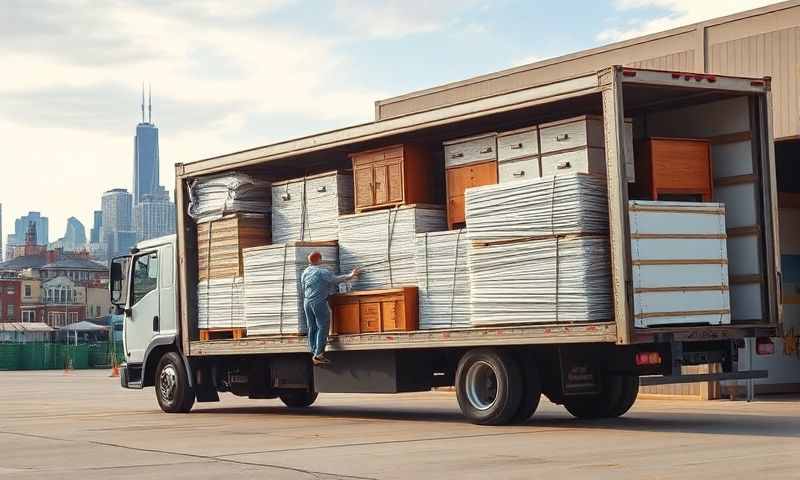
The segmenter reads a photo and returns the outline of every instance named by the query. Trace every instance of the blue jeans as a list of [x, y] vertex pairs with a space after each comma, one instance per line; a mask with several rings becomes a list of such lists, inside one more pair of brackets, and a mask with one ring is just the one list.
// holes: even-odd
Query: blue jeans
[[310, 351], [315, 356], [323, 354], [325, 350], [330, 326], [330, 310], [327, 301], [304, 301], [304, 311], [308, 328], [308, 336]]

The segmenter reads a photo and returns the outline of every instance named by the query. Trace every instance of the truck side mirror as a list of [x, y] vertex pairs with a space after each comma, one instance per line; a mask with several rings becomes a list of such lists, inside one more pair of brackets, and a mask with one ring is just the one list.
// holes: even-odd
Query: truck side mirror
[[110, 299], [112, 304], [118, 307], [124, 307], [127, 302], [127, 268], [130, 256], [114, 257], [110, 265]]

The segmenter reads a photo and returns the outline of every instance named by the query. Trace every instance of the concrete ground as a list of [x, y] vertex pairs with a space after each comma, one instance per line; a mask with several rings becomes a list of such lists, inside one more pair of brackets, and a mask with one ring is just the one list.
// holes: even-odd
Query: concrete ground
[[524, 426], [478, 427], [463, 421], [452, 392], [393, 395], [321, 395], [315, 407], [302, 411], [291, 411], [275, 400], [248, 400], [225, 394], [220, 403], [198, 405], [187, 415], [165, 415], [158, 409], [152, 389], [125, 391], [107, 371], [55, 372], [0, 372], [0, 479], [51, 479], [168, 478], [172, 479], [239, 478], [300, 479], [352, 478], [565, 479], [663, 479], [670, 478], [735, 479], [800, 478], [800, 402], [776, 399], [752, 402], [641, 401], [622, 419], [603, 421], [576, 421], [561, 408], [544, 401], [535, 417]]

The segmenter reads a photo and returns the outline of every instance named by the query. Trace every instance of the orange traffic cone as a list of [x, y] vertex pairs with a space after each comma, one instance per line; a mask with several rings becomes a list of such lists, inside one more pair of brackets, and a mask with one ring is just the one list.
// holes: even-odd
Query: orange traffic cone
[[113, 361], [112, 359], [112, 364], [110, 377], [119, 377], [120, 374], [118, 365], [116, 359], [114, 359]]

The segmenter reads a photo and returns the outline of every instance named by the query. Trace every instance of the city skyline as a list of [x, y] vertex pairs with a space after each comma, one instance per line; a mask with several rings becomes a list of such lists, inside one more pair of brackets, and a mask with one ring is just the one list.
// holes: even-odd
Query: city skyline
[[170, 193], [174, 188], [174, 165], [372, 119], [374, 100], [675, 26], [774, 2], [766, 0], [732, 0], [724, 4], [683, 0], [610, 0], [565, 2], [560, 9], [543, 10], [532, 3], [505, 1], [489, 4], [481, 1], [393, 2], [334, 1], [324, 8], [303, 8], [295, 2], [243, 2], [232, 8], [223, 1], [159, 5], [136, 2], [92, 5], [63, 3], [9, 5], [0, 18], [0, 58], [10, 75], [0, 88], [6, 101], [0, 106], [5, 168], [0, 183], [4, 235], [16, 219], [29, 211], [40, 211], [51, 219], [49, 238], [59, 238], [61, 227], [71, 215], [90, 226], [102, 192], [116, 186], [131, 190], [131, 126], [137, 122], [142, 80], [151, 80], [158, 95], [159, 126], [168, 134], [160, 139], [159, 181]]

